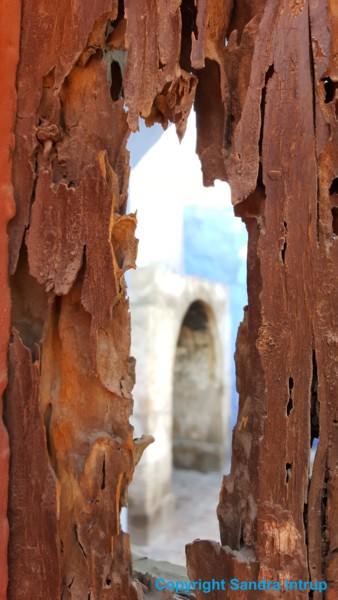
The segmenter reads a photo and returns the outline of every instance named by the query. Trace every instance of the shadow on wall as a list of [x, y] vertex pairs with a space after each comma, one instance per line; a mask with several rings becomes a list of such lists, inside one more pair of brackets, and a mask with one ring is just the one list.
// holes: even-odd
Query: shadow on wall
[[129, 492], [129, 521], [141, 538], [148, 539], [160, 524], [167, 519], [174, 501], [172, 490], [173, 445], [177, 463], [181, 455], [181, 466], [203, 470], [220, 469], [230, 457], [231, 428], [228, 366], [229, 360], [228, 293], [224, 286], [202, 279], [174, 273], [162, 267], [151, 266], [138, 269], [132, 273], [130, 287], [132, 327], [132, 352], [136, 359], [136, 384], [134, 390], [134, 411], [132, 422], [135, 427], [135, 435], [152, 434], [156, 440], [145, 452], [137, 468]]
[[214, 337], [215, 331], [214, 315], [209, 307], [201, 301], [195, 301], [190, 306], [184, 317], [178, 338], [173, 373], [173, 468], [190, 469], [204, 472], [222, 470], [224, 459], [223, 427], [221, 418], [223, 390], [217, 377], [217, 350]]
[[236, 389], [235, 364], [233, 358], [236, 342], [238, 327], [243, 317], [243, 308], [247, 303], [246, 275], [247, 237], [246, 228], [239, 218], [234, 216], [232, 205], [226, 202], [224, 206], [200, 206], [194, 205], [185, 207], [184, 216], [184, 269], [187, 274], [202, 277], [208, 280], [224, 284], [228, 287], [229, 291], [231, 334], [230, 348], [231, 406], [232, 424], [234, 427], [237, 417], [238, 395]]

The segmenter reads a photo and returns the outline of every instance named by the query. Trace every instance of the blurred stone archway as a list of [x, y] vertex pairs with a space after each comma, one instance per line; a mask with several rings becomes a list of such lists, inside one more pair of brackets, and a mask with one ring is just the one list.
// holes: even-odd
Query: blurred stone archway
[[[136, 470], [129, 492], [128, 515], [133, 539], [142, 544], [147, 542], [160, 526], [162, 521], [172, 509], [173, 499], [171, 484], [173, 461], [173, 453], [178, 440], [173, 433], [175, 406], [175, 380], [178, 376], [177, 353], [182, 327], [191, 307], [201, 306], [209, 321], [207, 335], [213, 357], [212, 374], [204, 384], [208, 385], [210, 396], [205, 396], [205, 389], [200, 397], [200, 402], [205, 405], [205, 416], [209, 413], [210, 431], [218, 421], [215, 431], [215, 439], [203, 439], [202, 433], [205, 423], [201, 421], [199, 447], [201, 452], [200, 469], [218, 468], [229, 462], [231, 439], [231, 418], [229, 366], [230, 362], [229, 349], [229, 306], [228, 291], [225, 286], [195, 277], [174, 273], [162, 267], [143, 267], [132, 273], [130, 285], [132, 324], [132, 351], [137, 360], [133, 418], [136, 435], [144, 433], [153, 435], [156, 441], [148, 448]], [[184, 453], [181, 442], [180, 453], [184, 463]], [[181, 382], [188, 374], [181, 371]], [[213, 397], [216, 404], [208, 402]], [[190, 444], [186, 438], [183, 445]], [[192, 421], [197, 418], [190, 414]], [[193, 449], [191, 443], [188, 453]]]

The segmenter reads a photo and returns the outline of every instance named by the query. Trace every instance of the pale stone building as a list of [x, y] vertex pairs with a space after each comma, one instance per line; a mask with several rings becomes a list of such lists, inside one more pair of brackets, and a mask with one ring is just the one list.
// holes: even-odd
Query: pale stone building
[[225, 287], [199, 278], [175, 273], [163, 267], [150, 266], [138, 269], [131, 277], [132, 353], [137, 358], [133, 421], [136, 434], [152, 434], [156, 440], [146, 450], [136, 470], [129, 496], [129, 525], [132, 529], [134, 542], [146, 543], [150, 534], [167, 514], [173, 503], [171, 484], [173, 467], [205, 471], [222, 469], [229, 458], [231, 433], [229, 358], [229, 316], [228, 295]]
[[[230, 366], [231, 360], [229, 292], [227, 286], [204, 277], [192, 276], [185, 273], [184, 232], [184, 207], [196, 204], [215, 206], [216, 191], [203, 189], [198, 159], [194, 152], [194, 126], [190, 124], [185, 140], [178, 146], [173, 127], [165, 133], [166, 139], [148, 140], [148, 130], [143, 131], [147, 152], [132, 171], [130, 193], [130, 211], [137, 210], [138, 224], [137, 234], [140, 239], [137, 268], [128, 278], [132, 323], [132, 353], [136, 360], [136, 384], [134, 390], [134, 413], [132, 419], [135, 429], [135, 436], [154, 435], [155, 441], [145, 451], [136, 471], [129, 492], [128, 519], [134, 542], [146, 543], [174, 505], [171, 481], [173, 468], [197, 469], [201, 471], [222, 470], [230, 458], [231, 434], [231, 387]], [[225, 186], [218, 193], [217, 205], [225, 205], [228, 191]], [[191, 164], [189, 181], [186, 181], [187, 159]], [[133, 148], [131, 144], [131, 156], [133, 164]]]

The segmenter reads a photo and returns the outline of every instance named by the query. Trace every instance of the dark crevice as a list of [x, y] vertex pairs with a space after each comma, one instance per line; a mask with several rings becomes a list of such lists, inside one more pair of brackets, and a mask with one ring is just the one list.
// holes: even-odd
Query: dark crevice
[[73, 584], [75, 577], [73, 577], [73, 578], [68, 586], [67, 586], [69, 590], [70, 590]]
[[260, 193], [266, 197], [266, 193], [265, 186], [263, 182], [263, 171], [262, 162], [260, 159], [259, 166], [257, 180], [257, 189]]
[[322, 555], [322, 566], [324, 571], [325, 564], [325, 560], [327, 555], [328, 549], [328, 541], [326, 536], [327, 534], [327, 514], [328, 492], [328, 476], [327, 471], [325, 474], [321, 502], [321, 532], [322, 552], [321, 557]]
[[123, 97], [123, 80], [122, 71], [119, 62], [113, 60], [111, 63], [111, 80], [110, 93], [112, 101], [114, 102], [118, 100]]
[[284, 265], [285, 263], [286, 252], [287, 246], [287, 238], [286, 240], [288, 228], [287, 227], [287, 223], [285, 220], [283, 224], [284, 229], [284, 233], [283, 244], [281, 250], [281, 260]]
[[208, 326], [208, 317], [202, 302], [198, 301], [194, 301], [191, 305], [186, 314], [182, 323], [182, 327], [186, 327], [193, 331], [200, 331], [207, 330]]
[[25, 228], [25, 231], [28, 231], [30, 228], [31, 217], [33, 206], [35, 202], [36, 198], [36, 193], [38, 181], [39, 167], [39, 147], [40, 145], [38, 139], [36, 144], [32, 158], [32, 166], [33, 174], [32, 189], [31, 200], [29, 208], [29, 212], [28, 223]]
[[290, 377], [288, 383], [289, 396], [288, 400], [287, 409], [287, 416], [289, 416], [293, 408], [293, 390], [294, 384], [293, 379], [294, 378]]
[[118, 0], [118, 13], [117, 17], [114, 21], [110, 21], [110, 23], [109, 24], [112, 29], [116, 27], [124, 18], [125, 9], [124, 8], [124, 0]]
[[311, 394], [311, 446], [315, 438], [319, 438], [319, 415], [320, 407], [317, 389], [318, 385], [318, 379], [317, 368], [316, 355], [313, 349], [312, 356], [312, 371]]
[[12, 307], [12, 326], [17, 329], [25, 346], [31, 350], [33, 360], [35, 359], [36, 345], [42, 341], [47, 316], [48, 306], [48, 296], [43, 285], [37, 282], [35, 278], [31, 276], [29, 269], [28, 254], [25, 242], [23, 242], [20, 252], [16, 270], [14, 274], [10, 279], [10, 283]]
[[259, 142], [259, 155], [262, 160], [262, 151], [263, 141], [264, 127], [265, 111], [267, 86], [269, 82], [273, 76], [275, 72], [273, 63], [269, 67], [266, 73], [264, 86], [262, 90], [261, 103], [260, 109], [261, 117], [261, 126]]
[[308, 548], [308, 503], [304, 503], [303, 512], [303, 522], [304, 526], [305, 538], [306, 547]]
[[197, 9], [194, 0], [183, 0], [181, 6], [182, 30], [181, 41], [180, 67], [189, 72], [191, 71], [191, 59], [190, 59], [192, 44], [192, 33], [194, 33], [195, 39], [198, 40], [197, 17]]
[[337, 194], [338, 196], [338, 178], [336, 177], [332, 182], [332, 183], [330, 187], [329, 192], [331, 197]]
[[293, 403], [292, 398], [289, 398], [289, 400], [287, 406], [287, 416], [289, 416], [293, 408]]
[[239, 550], [245, 547], [244, 539], [244, 523], [242, 520], [240, 530], [239, 546], [238, 549]]
[[80, 541], [79, 541], [77, 529], [77, 525], [75, 523], [74, 528], [74, 530], [76, 541], [79, 546], [84, 557], [87, 558], [86, 552], [85, 551]]
[[225, 140], [228, 148], [229, 147], [230, 147], [232, 139], [234, 126], [235, 118], [235, 117], [232, 113], [228, 112], [227, 112], [226, 116], [225, 135]]
[[286, 481], [287, 484], [291, 478], [292, 468], [292, 463], [286, 463]]
[[333, 234], [338, 235], [338, 207], [334, 207], [331, 209], [332, 217], [332, 228]]
[[272, 65], [270, 65], [266, 73], [265, 78], [265, 89], [267, 85], [270, 79], [271, 79], [275, 72], [273, 63]]
[[273, 76], [275, 72], [274, 65], [270, 65], [265, 75], [265, 79], [264, 86], [262, 90], [260, 110], [261, 119], [261, 123], [259, 141], [258, 145], [259, 153], [259, 163], [257, 181], [257, 190], [266, 198], [265, 186], [263, 180], [263, 174], [262, 159], [263, 147], [264, 125], [265, 117], [266, 95], [267, 86], [269, 82]]
[[325, 104], [327, 104], [333, 101], [335, 97], [336, 91], [338, 88], [338, 83], [337, 81], [333, 81], [330, 77], [324, 77], [320, 80], [324, 83], [325, 99]]
[[287, 247], [287, 243], [285, 239], [281, 250], [281, 258], [284, 265], [285, 263], [285, 256]]
[[44, 414], [44, 422], [46, 438], [47, 451], [49, 456], [50, 463], [55, 473], [57, 472], [57, 466], [55, 456], [53, 452], [50, 432], [52, 412], [53, 407], [51, 403], [49, 403], [46, 408]]
[[111, 586], [112, 582], [113, 581], [109, 578], [107, 578], [106, 581], [106, 586], [109, 587]]
[[313, 125], [314, 133], [316, 130], [316, 102], [315, 69], [315, 64], [314, 60], [312, 42], [311, 20], [310, 11], [310, 7], [308, 10], [309, 38], [309, 59], [311, 76], [312, 88], [312, 101], [313, 121]]
[[102, 477], [101, 490], [104, 490], [105, 488], [106, 473], [105, 460], [105, 455], [103, 459], [102, 470]]
[[316, 185], [316, 195], [317, 199], [316, 206], [316, 228], [317, 242], [319, 242], [320, 234], [320, 211], [319, 192], [319, 180], [317, 176]]

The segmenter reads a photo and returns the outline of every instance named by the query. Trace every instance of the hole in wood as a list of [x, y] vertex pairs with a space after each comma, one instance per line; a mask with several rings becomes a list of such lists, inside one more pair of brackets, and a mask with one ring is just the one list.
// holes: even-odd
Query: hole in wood
[[325, 104], [332, 102], [335, 96], [335, 93], [338, 86], [338, 82], [334, 81], [329, 77], [325, 77], [320, 81], [323, 81], [324, 85], [325, 95]]
[[331, 186], [330, 187], [330, 191], [329, 189], [330, 196], [336, 195], [337, 194], [338, 196], [338, 178], [336, 177], [332, 182]]
[[331, 210], [332, 216], [332, 229], [334, 234], [337, 235], [338, 235], [338, 209], [337, 207], [333, 207]]
[[121, 69], [119, 63], [114, 60], [111, 63], [111, 81], [110, 94], [113, 102], [114, 102], [121, 98], [123, 94], [122, 91], [122, 84], [123, 82]]
[[192, 33], [197, 41], [198, 37], [198, 32], [196, 18], [197, 20], [197, 6], [195, 6], [194, 0], [183, 0], [181, 5], [182, 25], [181, 53], [180, 60], [180, 66], [189, 72], [191, 67], [190, 58], [192, 43]]
[[314, 439], [319, 437], [319, 418], [320, 406], [317, 391], [318, 380], [316, 356], [315, 351], [313, 351], [312, 356], [312, 371], [311, 394], [311, 444]]
[[288, 483], [291, 477], [292, 469], [292, 464], [290, 463], [286, 463], [286, 483]]
[[292, 392], [294, 385], [293, 379], [294, 378], [290, 377], [288, 382], [289, 396], [287, 407], [287, 416], [289, 416], [293, 408], [293, 401]]

